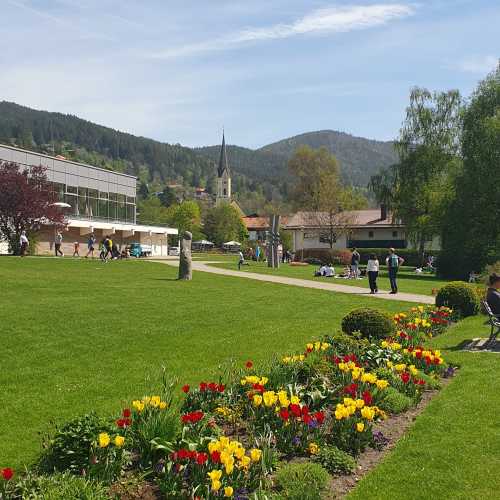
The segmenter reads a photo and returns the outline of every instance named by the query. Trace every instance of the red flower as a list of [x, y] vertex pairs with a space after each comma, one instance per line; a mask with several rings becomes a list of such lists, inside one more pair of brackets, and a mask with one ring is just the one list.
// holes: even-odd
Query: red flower
[[405, 372], [400, 375], [402, 382], [406, 384], [409, 382], [410, 378], [410, 374], [407, 372]]
[[355, 397], [357, 390], [358, 387], [356, 383], [352, 383], [344, 388], [344, 392], [351, 395], [353, 397]]
[[339, 364], [341, 361], [341, 359], [339, 357], [335, 356], [333, 356], [332, 359], [335, 364]]
[[211, 459], [213, 463], [219, 463], [220, 461], [220, 452], [218, 451], [213, 451], [210, 456]]
[[225, 391], [225, 385], [221, 384], [217, 386], [217, 392], [222, 393]]
[[196, 456], [196, 461], [198, 465], [202, 465], [208, 461], [208, 455], [205, 453], [198, 453], [197, 458]]
[[303, 415], [302, 419], [304, 423], [308, 425], [309, 424], [313, 421], [312, 417], [307, 413]]
[[301, 409], [299, 405], [297, 404], [291, 404], [289, 407], [290, 410], [295, 417], [300, 417], [301, 415]]
[[415, 378], [414, 383], [418, 385], [423, 386], [425, 385], [425, 381], [422, 379], [416, 379]]
[[416, 351], [416, 358], [421, 359], [422, 357], [422, 351]]
[[290, 415], [287, 409], [283, 408], [280, 411], [280, 418], [285, 421], [287, 421], [289, 419]]
[[203, 412], [199, 411], [195, 411], [181, 416], [181, 419], [182, 423], [193, 423], [193, 424], [198, 422], [203, 418], [204, 414]]
[[264, 386], [260, 384], [253, 384], [253, 389], [258, 392], [263, 393], [265, 390]]
[[199, 388], [201, 392], [205, 392], [207, 388], [207, 384], [204, 382], [202, 382], [199, 384]]
[[369, 391], [364, 391], [362, 394], [362, 398], [364, 402], [367, 406], [369, 406], [373, 403], [373, 399]]
[[426, 355], [425, 360], [426, 365], [430, 365], [431, 363], [431, 359], [428, 355], [427, 357]]
[[302, 408], [302, 415], [308, 415], [309, 413], [309, 409], [307, 405], [304, 405]]
[[190, 389], [190, 387], [187, 383], [186, 385], [182, 386], [181, 390], [185, 393], [188, 393]]
[[344, 355], [343, 358], [342, 357], [344, 363], [346, 363], [350, 361], [350, 356], [348, 355]]
[[125, 408], [124, 410], [123, 408], [122, 416], [125, 418], [129, 418], [131, 415], [131, 410], [129, 408]]
[[2, 478], [7, 481], [9, 481], [14, 476], [14, 472], [12, 468], [5, 468], [1, 470], [1, 472]]
[[190, 458], [190, 451], [186, 449], [181, 449], [177, 451], [177, 456], [179, 460], [185, 460]]
[[212, 382], [208, 384], [208, 388], [211, 392], [215, 392], [217, 389], [217, 384], [216, 384], [213, 382]]
[[116, 425], [120, 428], [125, 428], [127, 426], [126, 421], [125, 419], [119, 419], [116, 421]]
[[323, 424], [325, 417], [325, 416], [324, 412], [319, 411], [315, 413], [314, 412], [314, 417], [317, 422], [319, 425]]
[[245, 365], [247, 369], [251, 369], [253, 366], [253, 362], [250, 360], [248, 360]]

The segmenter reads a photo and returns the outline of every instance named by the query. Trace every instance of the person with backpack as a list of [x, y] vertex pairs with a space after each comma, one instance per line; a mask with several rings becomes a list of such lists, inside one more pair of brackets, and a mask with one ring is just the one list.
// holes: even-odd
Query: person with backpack
[[351, 265], [350, 267], [351, 271], [351, 277], [356, 280], [359, 276], [359, 269], [360, 255], [356, 248], [352, 248]]
[[386, 259], [386, 263], [388, 267], [388, 271], [391, 288], [390, 294], [397, 294], [398, 290], [397, 283], [397, 274], [400, 266], [404, 263], [404, 259], [396, 254], [394, 248], [389, 248], [389, 255]]

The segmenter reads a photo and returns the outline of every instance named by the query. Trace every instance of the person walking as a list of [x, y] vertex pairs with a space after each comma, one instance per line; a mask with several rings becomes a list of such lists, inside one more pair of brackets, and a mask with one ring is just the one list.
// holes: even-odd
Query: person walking
[[377, 256], [374, 254], [370, 254], [367, 264], [367, 271], [370, 289], [372, 295], [378, 292], [377, 280], [379, 271], [379, 262]]
[[60, 255], [62, 257], [64, 257], [64, 253], [62, 252], [61, 247], [63, 239], [63, 237], [60, 231], [57, 231], [55, 238], [55, 255], [56, 257]]
[[27, 250], [29, 246], [29, 241], [26, 235], [26, 231], [23, 230], [21, 233], [20, 240], [20, 255], [21, 257], [25, 257]]
[[88, 239], [87, 244], [88, 251], [85, 257], [86, 258], [88, 258], [90, 254], [92, 259], [93, 257], [94, 259], [94, 248], [96, 241], [96, 239], [93, 233], [91, 233]]
[[73, 257], [80, 257], [79, 251], [80, 247], [80, 243], [77, 241], [75, 241], [74, 244], [74, 248]]
[[352, 248], [351, 265], [351, 277], [356, 280], [359, 276], [359, 269], [360, 255], [356, 248]]
[[106, 255], [106, 247], [107, 237], [106, 237], [100, 242], [99, 246], [99, 250], [100, 252], [99, 257], [101, 261], [106, 262], [107, 262]]
[[109, 253], [110, 257], [110, 258], [112, 261], [113, 255], [112, 251], [113, 243], [110, 237], [108, 236], [107, 235], [104, 241], [104, 244], [106, 252], [105, 254], [105, 258], [106, 260]]
[[390, 294], [397, 294], [398, 290], [397, 283], [397, 274], [400, 266], [404, 263], [404, 259], [396, 254], [394, 248], [389, 248], [389, 255], [386, 259], [386, 263], [388, 267], [389, 278], [391, 287], [391, 291]]
[[244, 265], [245, 261], [244, 256], [242, 251], [240, 249], [239, 253], [238, 268], [238, 270], [240, 270], [242, 265]]

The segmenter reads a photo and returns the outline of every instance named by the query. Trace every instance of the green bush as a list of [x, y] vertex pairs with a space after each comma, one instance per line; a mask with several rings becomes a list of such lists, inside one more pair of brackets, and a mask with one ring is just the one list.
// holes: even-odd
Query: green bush
[[104, 432], [111, 433], [116, 432], [116, 426], [109, 421], [92, 413], [77, 417], [60, 427], [56, 427], [52, 435], [46, 436], [43, 443], [44, 451], [40, 463], [41, 470], [51, 472], [55, 470], [60, 471], [64, 471], [68, 470], [75, 474], [81, 474], [83, 470], [87, 470], [89, 466], [89, 461], [92, 444], [97, 438], [100, 433]]
[[368, 308], [360, 308], [352, 311], [345, 316], [342, 321], [342, 331], [352, 336], [356, 332], [360, 332], [362, 336], [371, 340], [383, 339], [392, 335], [395, 329], [394, 323], [390, 315], [384, 312]]
[[299, 463], [292, 463], [285, 465], [279, 469], [276, 475], [276, 481], [277, 485], [280, 489], [280, 497], [291, 500], [320, 500], [322, 492], [325, 490], [330, 476], [326, 470], [320, 465], [312, 462], [303, 462]]
[[396, 414], [402, 413], [410, 408], [413, 404], [412, 399], [406, 395], [401, 393], [396, 389], [390, 386], [385, 389], [384, 393], [384, 397], [383, 401], [379, 405], [383, 410], [389, 413]]
[[110, 498], [108, 494], [107, 487], [101, 483], [84, 478], [86, 477], [72, 475], [68, 472], [64, 473], [58, 473], [51, 475], [43, 476], [37, 476], [29, 474], [19, 481], [16, 486], [16, 496], [25, 500], [105, 500]]
[[467, 283], [457, 281], [455, 282], [450, 282], [439, 290], [436, 299], [436, 306], [446, 306], [453, 309], [454, 313], [462, 317], [477, 315], [479, 311], [480, 303], [479, 298], [474, 287]]
[[314, 461], [319, 463], [329, 472], [333, 474], [348, 474], [352, 472], [356, 465], [355, 459], [350, 455], [334, 446], [325, 445], [321, 447], [319, 453], [314, 457]]

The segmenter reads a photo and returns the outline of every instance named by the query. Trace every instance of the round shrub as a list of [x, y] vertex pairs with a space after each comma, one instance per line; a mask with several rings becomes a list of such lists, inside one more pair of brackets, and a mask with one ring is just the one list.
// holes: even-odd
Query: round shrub
[[440, 307], [445, 306], [450, 307], [454, 312], [462, 317], [477, 315], [479, 311], [480, 303], [479, 298], [473, 286], [467, 283], [456, 281], [458, 282], [450, 282], [439, 290], [436, 299], [436, 306]]
[[392, 387], [387, 387], [384, 392], [384, 400], [380, 403], [380, 407], [388, 413], [397, 414], [401, 413], [409, 409], [413, 404], [413, 402], [411, 398]]
[[322, 492], [325, 490], [329, 479], [329, 474], [321, 465], [310, 462], [303, 462], [299, 463], [292, 463], [285, 465], [279, 469], [276, 475], [276, 483], [280, 490], [280, 496], [289, 500], [320, 500]]
[[314, 458], [314, 460], [322, 465], [326, 470], [332, 474], [348, 474], [352, 472], [356, 465], [355, 459], [350, 455], [334, 446], [325, 445], [321, 447], [319, 453]]
[[363, 337], [374, 340], [388, 337], [393, 333], [395, 328], [393, 320], [387, 313], [368, 308], [360, 308], [352, 311], [345, 316], [342, 321], [342, 331], [350, 335], [356, 332], [360, 332]]

